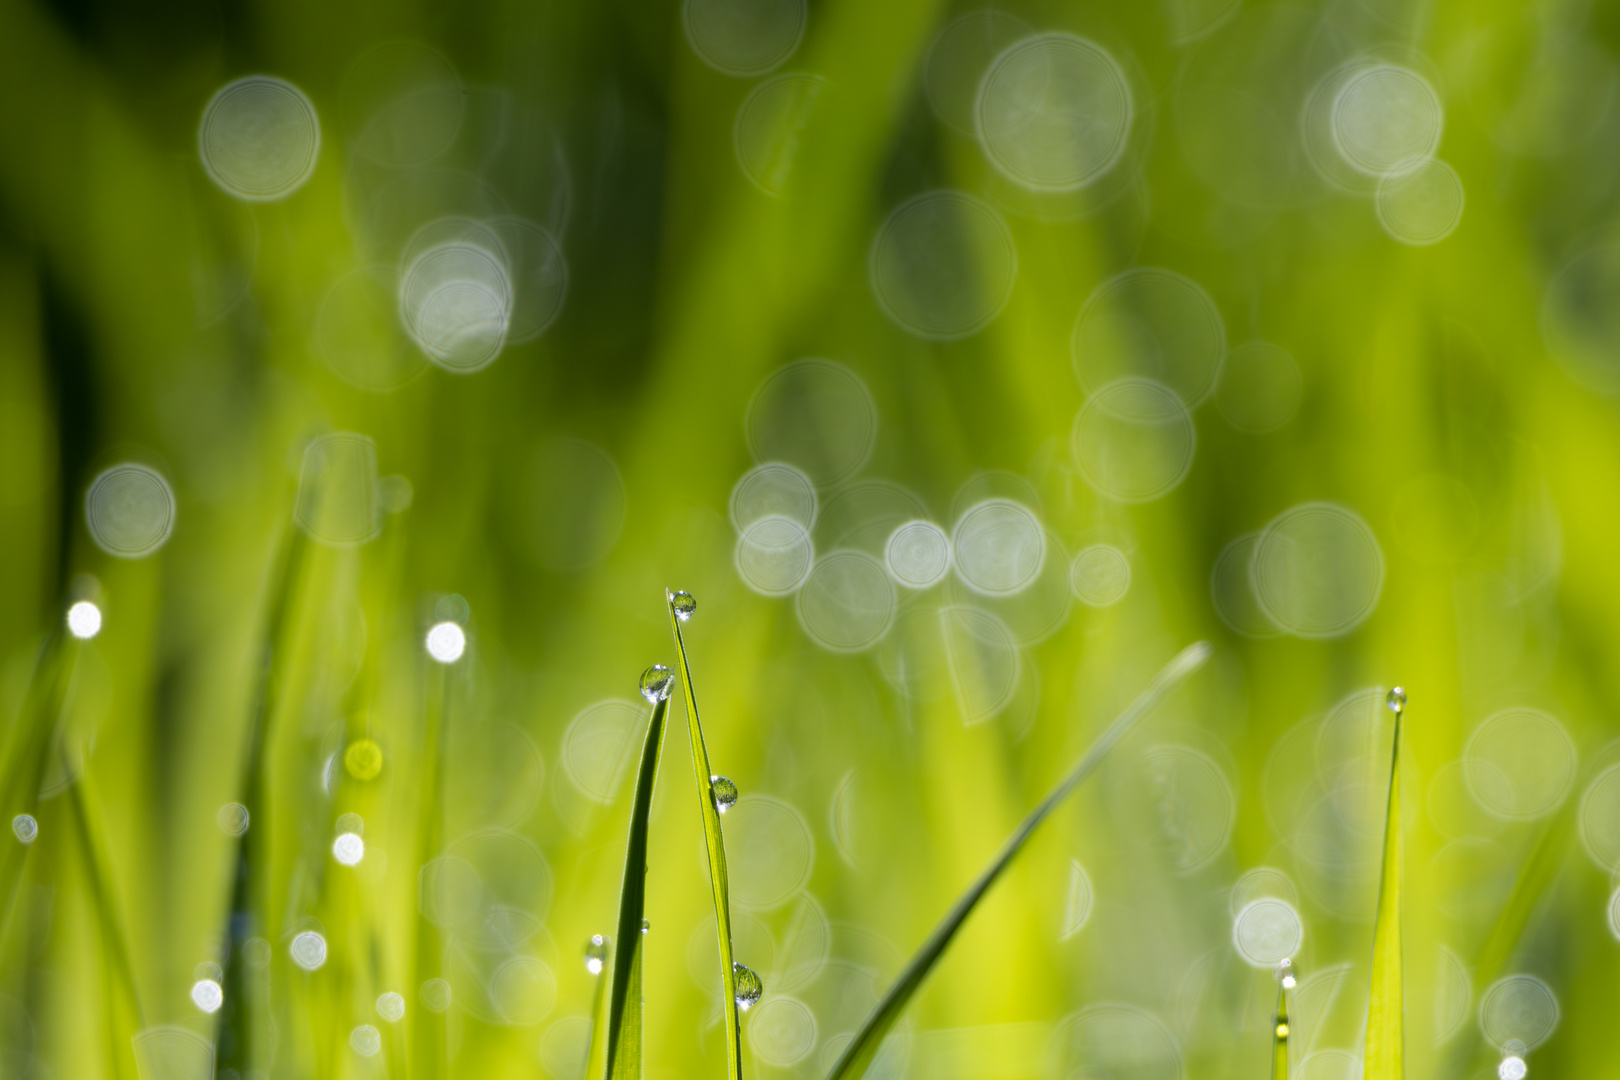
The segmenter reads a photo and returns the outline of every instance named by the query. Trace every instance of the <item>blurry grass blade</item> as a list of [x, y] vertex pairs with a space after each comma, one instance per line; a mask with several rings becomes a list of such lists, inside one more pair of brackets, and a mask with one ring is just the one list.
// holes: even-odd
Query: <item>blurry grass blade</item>
[[1365, 1075], [1385, 1080], [1401, 1080], [1403, 1073], [1403, 981], [1400, 909], [1401, 891], [1401, 835], [1399, 789], [1399, 741], [1405, 694], [1397, 689], [1390, 692], [1389, 705], [1395, 712], [1382, 867], [1375, 924], [1368, 1018], [1363, 1058]]
[[610, 978], [605, 969], [597, 975], [590, 1016], [590, 1032], [584, 1060], [584, 1077], [594, 1077], [604, 1075], [606, 1046], [603, 1036], [607, 1026], [607, 988]]
[[668, 702], [667, 696], [654, 704], [640, 761], [630, 822], [608, 1004], [606, 1076], [611, 1080], [639, 1080], [642, 1072], [642, 1050], [643, 1010], [641, 980], [649, 819]]
[[1286, 988], [1280, 985], [1273, 1030], [1274, 1047], [1271, 1080], [1289, 1080], [1289, 1053], [1288, 1048], [1290, 1033]]
[[717, 925], [718, 952], [721, 969], [728, 1075], [729, 1080], [741, 1080], [740, 1016], [738, 1010], [729, 901], [729, 880], [718, 809], [714, 799], [710, 766], [693, 691], [690, 667], [673, 595], [665, 591], [680, 661], [695, 779], [699, 795]]
[[[115, 1033], [125, 1029], [142, 1030], [145, 1024], [126, 935], [121, 920], [122, 906], [112, 894], [110, 865], [101, 833], [92, 818], [85, 789], [90, 782], [87, 771], [67, 785], [68, 807], [77, 832], [84, 870], [101, 930], [103, 961], [108, 971], [108, 983], [115, 989], [105, 995], [108, 1034], [112, 1044], [109, 1054], [110, 1072], [115, 1077], [128, 1076], [122, 1041]], [[64, 751], [62, 761], [65, 768], [72, 769]], [[128, 1015], [120, 1021], [120, 1003]]]
[[[17, 814], [35, 814], [73, 665], [76, 648], [65, 641], [60, 629], [49, 636], [35, 665], [11, 744], [3, 778], [4, 824], [8, 829]], [[30, 844], [6, 843], [0, 851], [0, 940], [6, 931], [13, 902], [19, 889]]]
[[254, 1067], [256, 1049], [251, 1014], [255, 990], [242, 954], [248, 940], [261, 932], [267, 906], [262, 882], [254, 872], [268, 808], [265, 796], [268, 766], [265, 750], [270, 741], [270, 721], [278, 700], [283, 638], [307, 544], [300, 529], [287, 529], [271, 571], [253, 702], [239, 784], [249, 824], [237, 840], [236, 863], [228, 928], [229, 939], [222, 966], [224, 1001], [216, 1022], [216, 1071], [232, 1070], [243, 1076]]
[[1097, 767], [1109, 751], [1168, 694], [1202, 666], [1211, 652], [1208, 643], [1198, 642], [1182, 651], [1154, 677], [1148, 686], [1100, 736], [1067, 775], [1026, 817], [978, 879], [966, 890], [926, 940], [831, 1069], [827, 1080], [855, 1080], [867, 1070], [886, 1036], [973, 909], [1039, 825], [1063, 799]]

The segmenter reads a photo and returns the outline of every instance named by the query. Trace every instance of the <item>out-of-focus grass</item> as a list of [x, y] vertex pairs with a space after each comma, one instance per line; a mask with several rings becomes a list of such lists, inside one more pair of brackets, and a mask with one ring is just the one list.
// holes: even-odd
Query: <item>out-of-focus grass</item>
[[[1297, 1056], [1361, 1047], [1377, 879], [1363, 860], [1320, 866], [1366, 837], [1305, 833], [1274, 812], [1280, 773], [1316, 766], [1288, 749], [1352, 692], [1403, 682], [1421, 719], [1403, 732], [1407, 1068], [1414, 1076], [1472, 1076], [1497, 1060], [1476, 1022], [1484, 993], [1502, 975], [1533, 973], [1559, 995], [1559, 1027], [1529, 1058], [1536, 1073], [1597, 1072], [1614, 1057], [1604, 1016], [1614, 973], [1609, 874], [1582, 847], [1582, 794], [1614, 759], [1617, 433], [1611, 399], [1581, 383], [1542, 314], [1549, 283], [1612, 224], [1617, 186], [1614, 19], [1606, 9], [1248, 5], [1199, 41], [1177, 45], [1166, 10], [1031, 3], [1012, 12], [1031, 26], [1095, 35], [1135, 57], [1151, 136], [1135, 194], [1076, 221], [1007, 214], [1020, 263], [1008, 308], [981, 334], [947, 345], [912, 338], [886, 320], [867, 287], [867, 249], [890, 208], [924, 189], [990, 190], [995, 175], [977, 146], [934, 121], [917, 77], [932, 36], [957, 10], [935, 5], [814, 4], [791, 69], [826, 78], [783, 200], [756, 192], [734, 165], [731, 122], [753, 81], [721, 77], [692, 55], [675, 6], [487, 5], [440, 11], [294, 3], [220, 9], [0, 1], [0, 645], [0, 719], [11, 777], [33, 728], [27, 690], [46, 639], [91, 574], [107, 624], [79, 653], [59, 709], [81, 752], [39, 805], [40, 838], [0, 862], [23, 867], [0, 949], [0, 1049], [8, 1075], [135, 1076], [135, 1031], [173, 1024], [221, 1047], [239, 986], [252, 1011], [253, 1066], [280, 1075], [564, 1075], [596, 987], [578, 952], [615, 911], [630, 784], [593, 798], [568, 770], [570, 723], [668, 651], [657, 590], [678, 581], [702, 602], [705, 714], [717, 771], [797, 812], [811, 837], [803, 890], [826, 915], [828, 967], [789, 991], [766, 970], [766, 994], [802, 1001], [819, 1026], [793, 1074], [818, 1073], [858, 1022], [839, 1001], [877, 994], [1020, 817], [1179, 641], [1212, 638], [1216, 658], [1028, 848], [918, 996], [904, 1034], [912, 1072], [969, 1076], [977, 1060], [1040, 1076], [1059, 1025], [1085, 1010], [1130, 1006], [1169, 1032], [1186, 1075], [1255, 1076], [1266, 1070], [1272, 981], [1233, 952], [1230, 888], [1245, 870], [1277, 866], [1295, 881], [1305, 930], [1292, 1047]], [[926, 701], [899, 694], [873, 658], [818, 650], [786, 601], [755, 596], [737, 578], [726, 495], [749, 464], [743, 412], [764, 376], [802, 355], [829, 356], [861, 375], [881, 418], [869, 475], [905, 483], [948, 528], [953, 491], [982, 469], [1023, 475], [1066, 545], [1102, 533], [1130, 548], [1133, 584], [1117, 606], [1073, 609], [1060, 631], [1024, 651], [1033, 696], [1018, 721], [963, 725], [951, 691]], [[572, 276], [563, 314], [547, 334], [470, 377], [430, 370], [388, 395], [340, 381], [311, 342], [323, 296], [361, 258], [343, 77], [368, 46], [418, 38], [450, 57], [469, 91], [505, 91], [504, 137], [452, 150], [447, 165], [486, 172], [510, 211], [557, 224]], [[1304, 375], [1300, 413], [1276, 433], [1245, 435], [1202, 406], [1193, 471], [1171, 496], [1135, 507], [1100, 499], [1069, 464], [1068, 429], [1083, 399], [1068, 357], [1074, 317], [1099, 281], [1135, 265], [1163, 265], [1199, 281], [1223, 312], [1230, 345], [1258, 337], [1288, 347]], [[1334, 193], [1306, 171], [1291, 202], [1237, 206], [1189, 164], [1189, 145], [1214, 145], [1235, 169], [1253, 149], [1184, 94], [1201, 61], [1229, 54], [1275, 76], [1274, 131], [1293, 138], [1292, 63], [1325, 41], [1384, 47], [1427, 73], [1447, 110], [1442, 151], [1468, 189], [1461, 227], [1437, 247], [1402, 248], [1380, 232], [1367, 199]], [[1387, 568], [1380, 605], [1364, 627], [1334, 641], [1241, 637], [1220, 623], [1209, 596], [1210, 567], [1229, 540], [1310, 499], [1352, 506], [1378, 536]], [[645, 975], [648, 1073], [720, 1075], [719, 988], [687, 959], [712, 914], [698, 821], [667, 791], [652, 803]], [[323, 118], [323, 155], [309, 184], [285, 202], [246, 207], [214, 189], [195, 160], [196, 121], [215, 88], [257, 70], [297, 82]], [[363, 432], [415, 497], [369, 545], [310, 549], [281, 582], [304, 444], [328, 430]], [[1479, 809], [1455, 766], [1484, 718], [1518, 705], [1555, 715], [1579, 756], [1558, 809], [1524, 822]], [[545, 491], [531, 467], [556, 435], [602, 446], [623, 478], [621, 538], [589, 567], [547, 567], [534, 537]], [[102, 554], [84, 530], [83, 493], [100, 468], [135, 456], [160, 464], [177, 493], [177, 528], [161, 553], [133, 562]], [[1187, 746], [1214, 764], [1230, 798], [1230, 834], [1205, 863], [1179, 866], [1177, 792], [1154, 749]], [[233, 933], [239, 843], [215, 824], [225, 802], [252, 802], [245, 936]], [[476, 919], [437, 909], [424, 865], [480, 872]], [[423, 654], [422, 636], [447, 610], [467, 623], [468, 655], [444, 669]], [[751, 907], [752, 941], [785, 953], [794, 907]], [[204, 963], [226, 967], [226, 1010], [206, 1017], [188, 997]], [[338, 816], [363, 818], [367, 858], [348, 869], [329, 853]], [[384, 748], [375, 780], [345, 773], [341, 753], [361, 733]], [[291, 935], [317, 923], [330, 951], [311, 974], [290, 961]], [[285, 601], [269, 709], [258, 715], [269, 613]], [[549, 220], [553, 137], [572, 181], [565, 220]], [[1084, 926], [1063, 937], [1078, 879], [1090, 882]], [[423, 1004], [430, 976], [454, 988], [444, 1013]], [[383, 1032], [376, 1058], [351, 1049], [359, 1025]], [[376, 1015], [383, 992], [407, 1001], [398, 1025]]]

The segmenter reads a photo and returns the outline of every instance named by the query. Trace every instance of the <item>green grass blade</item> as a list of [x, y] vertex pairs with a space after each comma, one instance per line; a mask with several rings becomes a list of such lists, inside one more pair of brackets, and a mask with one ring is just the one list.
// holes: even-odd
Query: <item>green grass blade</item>
[[1171, 691], [1202, 666], [1210, 654], [1210, 645], [1199, 641], [1181, 652], [1154, 677], [1147, 687], [1102, 734], [1067, 775], [1025, 818], [977, 880], [966, 890], [929, 936], [829, 1072], [827, 1080], [854, 1080], [864, 1074], [902, 1012], [927, 977], [973, 909], [1032, 834], [1058, 804], [1098, 766], [1109, 751]]
[[1273, 1080], [1289, 1080], [1289, 1047], [1290, 1030], [1286, 988], [1280, 985], [1273, 1030], [1273, 1059], [1271, 1076]]
[[698, 789], [717, 924], [718, 951], [721, 970], [727, 1058], [728, 1080], [741, 1080], [742, 1074], [739, 1012], [737, 1002], [729, 900], [729, 881], [718, 810], [713, 795], [710, 766], [693, 691], [690, 667], [678, 618], [675, 613], [673, 595], [666, 591], [671, 623], [680, 660], [695, 780]]
[[667, 696], [654, 704], [640, 763], [630, 822], [616, 939], [613, 945], [613, 967], [608, 1006], [606, 1076], [611, 1080], [639, 1080], [642, 1072], [642, 995], [641, 978], [649, 820], [668, 703]]
[[603, 1035], [606, 1029], [607, 986], [611, 979], [605, 970], [596, 976], [590, 1015], [591, 1029], [584, 1060], [585, 1066], [583, 1075], [589, 1077], [605, 1074], [606, 1049]]
[[[4, 828], [9, 829], [14, 816], [22, 813], [37, 814], [39, 795], [73, 665], [60, 627], [48, 639], [35, 666], [26, 694], [5, 770], [3, 796]], [[0, 846], [0, 935], [7, 931], [12, 906], [20, 886], [31, 845], [10, 842]]]
[[1364, 1075], [1382, 1080], [1403, 1080], [1404, 1040], [1403, 1024], [1404, 1008], [1400, 904], [1401, 896], [1401, 827], [1399, 793], [1399, 738], [1405, 695], [1398, 688], [1390, 692], [1389, 705], [1395, 712], [1395, 719], [1381, 876], [1375, 925], [1368, 1018], [1363, 1058]]

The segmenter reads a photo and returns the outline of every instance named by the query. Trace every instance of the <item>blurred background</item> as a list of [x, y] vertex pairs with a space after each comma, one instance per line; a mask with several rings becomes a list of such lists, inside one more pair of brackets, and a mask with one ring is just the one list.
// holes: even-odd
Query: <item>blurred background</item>
[[[1214, 655], [1051, 820], [970, 922], [880, 1055], [874, 1073], [935, 1079], [1264, 1077], [1280, 959], [1295, 961], [1293, 1069], [1308, 1080], [1358, 1076], [1393, 726], [1385, 690], [1407, 688], [1401, 755], [1408, 1072], [1427, 1077], [1620, 1072], [1608, 1024], [1620, 961], [1620, 746], [1615, 743], [1620, 354], [1620, 12], [1603, 4], [1162, 0], [1136, 5], [768, 0], [443, 5], [0, 0], [0, 793], [0, 1073], [45, 1078], [585, 1076], [595, 985], [584, 944], [614, 927], [634, 766], [649, 711], [637, 678], [674, 655], [663, 589], [691, 589], [699, 607], [685, 629], [712, 762], [743, 794], [725, 818], [739, 959], [761, 973], [765, 997], [744, 1016], [745, 1067], [761, 1076], [820, 1076], [938, 917], [1024, 814], [1176, 651], [1208, 639]], [[713, 915], [678, 694], [653, 811], [645, 972], [647, 1076], [724, 1074]]]

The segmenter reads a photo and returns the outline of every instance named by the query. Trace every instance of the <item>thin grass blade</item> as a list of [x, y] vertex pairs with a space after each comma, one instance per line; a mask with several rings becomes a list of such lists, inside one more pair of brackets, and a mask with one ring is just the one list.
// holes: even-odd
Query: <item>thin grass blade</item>
[[616, 939], [613, 945], [613, 966], [608, 1005], [606, 1076], [611, 1080], [640, 1080], [642, 1069], [643, 1008], [641, 979], [649, 820], [668, 703], [667, 696], [655, 702], [639, 766], [630, 823]]
[[1401, 826], [1399, 792], [1399, 750], [1401, 722], [1405, 704], [1405, 693], [1398, 688], [1390, 692], [1389, 705], [1395, 713], [1395, 718], [1380, 886], [1375, 924], [1368, 1020], [1363, 1054], [1364, 1076], [1388, 1080], [1402, 1080], [1404, 1056], [1404, 998], [1400, 907], [1401, 895]]
[[1289, 1047], [1290, 1029], [1286, 987], [1279, 986], [1279, 991], [1273, 1030], [1274, 1045], [1273, 1049], [1272, 1080], [1289, 1080]]
[[1093, 772], [1112, 748], [1170, 692], [1201, 667], [1211, 653], [1208, 643], [1198, 642], [1181, 652], [1155, 676], [1148, 686], [1100, 736], [1067, 775], [1025, 818], [977, 880], [966, 890], [925, 941], [829, 1072], [827, 1080], [853, 1080], [863, 1075], [881, 1047], [881, 1043], [974, 908], [1033, 833], [1059, 803]]
[[680, 660], [695, 780], [698, 789], [717, 924], [717, 932], [726, 1036], [728, 1080], [742, 1080], [739, 1012], [737, 1000], [729, 900], [729, 880], [718, 809], [714, 798], [709, 760], [698, 714], [688, 658], [672, 594], [666, 591], [671, 623]]

